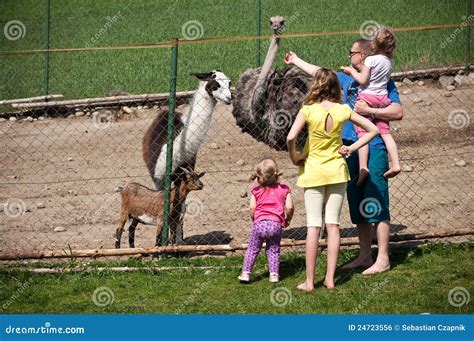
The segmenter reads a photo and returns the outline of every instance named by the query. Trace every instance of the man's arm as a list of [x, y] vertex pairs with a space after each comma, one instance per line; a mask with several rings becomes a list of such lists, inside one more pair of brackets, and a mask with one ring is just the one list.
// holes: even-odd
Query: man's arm
[[383, 120], [388, 121], [395, 121], [403, 119], [403, 110], [402, 106], [398, 103], [393, 103], [388, 106], [384, 108], [370, 108], [365, 102], [361, 101], [357, 101], [354, 108], [354, 111], [365, 116], [369, 116]]
[[403, 117], [403, 110], [400, 99], [398, 91], [393, 80], [390, 80], [387, 85], [388, 97], [392, 103], [392, 104], [387, 107], [383, 108], [370, 108], [365, 102], [361, 101], [356, 102], [354, 109], [357, 112], [365, 116], [370, 116], [374, 118], [378, 118], [387, 121], [392, 121], [401, 120]]

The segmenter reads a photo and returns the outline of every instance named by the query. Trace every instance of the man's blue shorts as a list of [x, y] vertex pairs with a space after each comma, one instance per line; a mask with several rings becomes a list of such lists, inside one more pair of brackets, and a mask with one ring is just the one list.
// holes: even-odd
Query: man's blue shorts
[[353, 224], [373, 223], [390, 220], [389, 205], [389, 198], [388, 181], [383, 175], [388, 169], [388, 155], [385, 149], [370, 148], [368, 166], [369, 170], [369, 174], [362, 186], [357, 186], [357, 180], [359, 172], [359, 163], [358, 152], [354, 153], [346, 160], [350, 173], [351, 179], [348, 183], [347, 190], [347, 194], [351, 220]]

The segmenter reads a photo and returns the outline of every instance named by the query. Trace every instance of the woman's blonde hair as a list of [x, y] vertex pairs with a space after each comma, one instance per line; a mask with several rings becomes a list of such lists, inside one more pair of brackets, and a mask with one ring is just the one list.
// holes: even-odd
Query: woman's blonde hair
[[249, 179], [249, 183], [257, 179], [257, 182], [262, 186], [267, 187], [271, 186], [275, 184], [279, 181], [279, 177], [283, 174], [278, 170], [278, 167], [274, 159], [270, 158], [263, 158], [257, 165], [256, 171], [252, 173]]
[[304, 100], [304, 104], [308, 105], [316, 103], [320, 103], [325, 100], [338, 103], [342, 103], [342, 96], [341, 89], [338, 78], [335, 72], [330, 69], [326, 68], [320, 68], [315, 74], [311, 87], [307, 95]]
[[394, 52], [396, 48], [396, 38], [392, 30], [383, 26], [379, 26], [376, 31], [374, 37], [371, 41], [372, 49], [372, 54], [377, 55], [375, 54], [380, 54], [384, 55], [389, 58], [392, 58]]

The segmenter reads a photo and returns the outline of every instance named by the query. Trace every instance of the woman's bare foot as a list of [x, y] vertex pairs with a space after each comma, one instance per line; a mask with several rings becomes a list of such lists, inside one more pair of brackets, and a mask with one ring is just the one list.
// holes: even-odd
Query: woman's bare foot
[[328, 289], [334, 289], [335, 287], [334, 281], [332, 280], [330, 281], [326, 279], [324, 281], [324, 286]]
[[344, 265], [343, 265], [342, 269], [346, 269], [365, 268], [369, 268], [374, 264], [371, 255], [367, 255], [369, 256], [360, 256], [358, 257], [354, 260]]
[[300, 284], [297, 286], [297, 290], [298, 289], [305, 292], [310, 292], [314, 290], [314, 285], [308, 285], [307, 282], [305, 282]]
[[361, 186], [365, 181], [369, 173], [369, 170], [366, 168], [361, 168], [359, 171], [359, 175], [357, 181], [357, 186]]
[[370, 267], [362, 272], [363, 275], [371, 275], [388, 271], [389, 269], [390, 271], [390, 264], [388, 263], [377, 263], [377, 262]]
[[384, 173], [384, 177], [388, 178], [392, 178], [399, 174], [401, 170], [400, 167], [391, 167], [388, 171]]

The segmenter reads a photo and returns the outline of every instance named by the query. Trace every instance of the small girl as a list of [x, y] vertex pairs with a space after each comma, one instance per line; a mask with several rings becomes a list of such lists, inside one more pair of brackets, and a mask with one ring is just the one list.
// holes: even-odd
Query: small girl
[[[378, 27], [375, 37], [371, 41], [373, 54], [365, 59], [364, 64], [360, 64], [353, 67], [341, 67], [342, 71], [351, 76], [362, 86], [357, 99], [366, 102], [369, 107], [374, 108], [383, 108], [388, 106], [392, 103], [387, 96], [387, 84], [390, 79], [392, 68], [392, 63], [391, 59], [396, 46], [396, 40], [392, 31], [385, 27]], [[395, 176], [401, 171], [397, 146], [390, 132], [389, 122], [380, 119], [376, 119], [372, 115], [372, 119], [378, 128], [386, 147], [392, 163], [391, 168], [383, 174], [387, 179]], [[359, 154], [359, 164], [360, 170], [357, 185], [362, 185], [368, 174], [368, 165], [369, 147], [365, 146], [360, 149]], [[365, 134], [365, 129], [355, 126], [359, 138]]]
[[256, 171], [250, 176], [249, 181], [253, 181], [257, 179], [258, 185], [253, 186], [250, 202], [250, 213], [253, 225], [249, 238], [247, 251], [244, 261], [242, 272], [238, 278], [241, 282], [249, 282], [252, 269], [264, 241], [266, 242], [266, 252], [269, 264], [270, 276], [270, 282], [275, 283], [279, 281], [280, 249], [280, 244], [283, 228], [289, 226], [294, 211], [291, 190], [287, 185], [279, 183], [279, 177], [283, 174], [278, 171], [277, 163], [272, 159], [266, 157], [257, 166]]
[[[299, 175], [297, 185], [304, 188], [304, 197], [307, 220], [306, 259], [306, 281], [298, 285], [298, 289], [305, 291], [312, 291], [314, 287], [315, 266], [318, 249], [319, 233], [323, 225], [323, 211], [324, 209], [328, 244], [327, 253], [327, 269], [324, 284], [327, 288], [334, 288], [334, 278], [339, 251], [340, 242], [339, 227], [341, 210], [347, 182], [350, 178], [348, 168], [343, 156], [349, 156], [379, 134], [376, 126], [368, 120], [352, 111], [348, 105], [341, 105], [342, 97], [341, 90], [337, 76], [331, 69], [321, 68], [315, 74], [314, 79], [303, 106], [297, 116], [287, 138], [289, 154], [293, 164], [300, 166]], [[348, 120], [362, 127], [368, 132], [356, 142], [349, 146], [342, 146], [342, 130], [344, 123]], [[303, 153], [296, 152], [295, 140], [306, 125], [308, 129], [308, 139]]]

